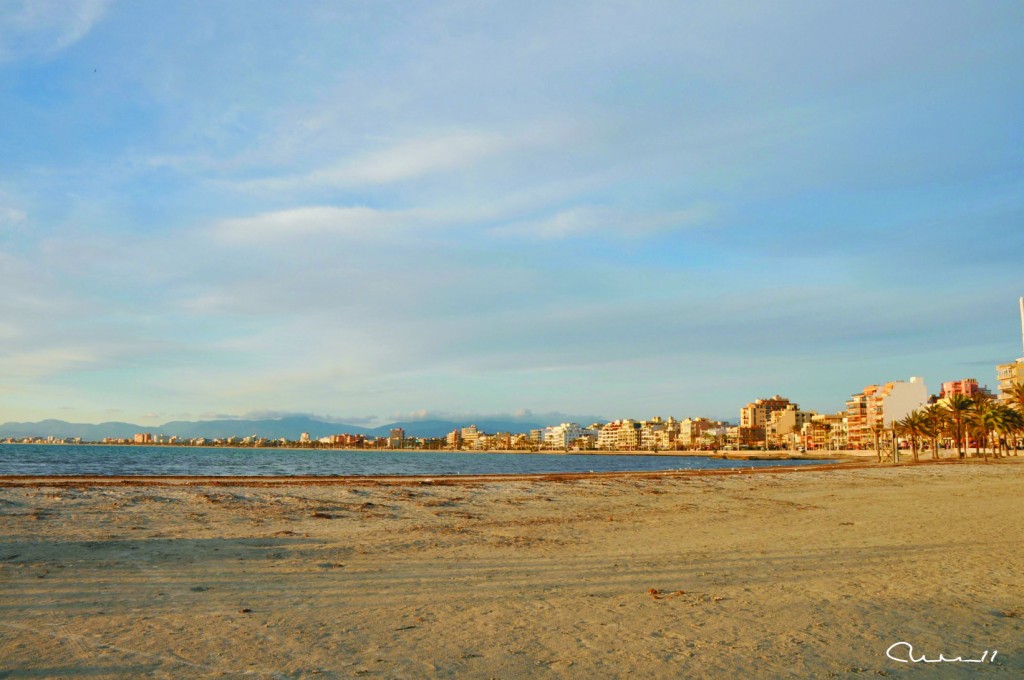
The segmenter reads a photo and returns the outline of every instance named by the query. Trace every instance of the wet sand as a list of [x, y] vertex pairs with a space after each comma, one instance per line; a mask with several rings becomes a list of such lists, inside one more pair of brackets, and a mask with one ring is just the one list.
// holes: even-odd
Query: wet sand
[[[746, 472], [549, 475], [538, 478], [391, 479], [0, 479], [0, 677], [447, 677], [708, 677], [1021, 676], [1024, 670], [1024, 463], [1013, 461]], [[995, 661], [982, 664], [902, 664], [886, 658], [885, 649], [900, 640], [913, 643], [916, 655], [979, 658], [985, 650], [999, 650]]]

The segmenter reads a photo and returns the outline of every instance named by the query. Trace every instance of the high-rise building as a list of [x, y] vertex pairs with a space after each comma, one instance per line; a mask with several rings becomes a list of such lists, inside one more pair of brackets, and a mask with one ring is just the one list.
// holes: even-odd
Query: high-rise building
[[1024, 296], [1019, 299], [1022, 330], [1022, 356], [1014, 361], [996, 366], [998, 384], [999, 398], [1006, 401], [1014, 383], [1020, 383], [1024, 384]]
[[740, 411], [740, 424], [737, 433], [737, 443], [741, 446], [759, 446], [765, 444], [766, 426], [770, 422], [772, 413], [782, 410], [790, 406], [799, 407], [788, 399], [776, 394], [774, 397], [759, 399], [744, 406]]
[[923, 377], [911, 377], [908, 382], [895, 381], [879, 385], [870, 385], [847, 401], [847, 436], [849, 447], [860, 449], [874, 444], [875, 431], [889, 427], [895, 422], [902, 419], [910, 412], [927, 404], [928, 396]]

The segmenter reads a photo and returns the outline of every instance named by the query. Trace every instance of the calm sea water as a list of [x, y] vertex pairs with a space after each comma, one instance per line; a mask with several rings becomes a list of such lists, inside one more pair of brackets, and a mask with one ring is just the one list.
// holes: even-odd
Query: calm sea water
[[0, 444], [0, 474], [208, 475], [213, 476], [248, 475], [385, 475], [514, 474], [563, 472], [610, 472], [652, 470], [747, 468], [805, 464], [809, 461], [728, 461], [716, 458], [697, 458], [689, 456], [617, 456], [509, 454], [465, 454], [418, 451], [368, 451], [204, 448], [194, 447], [104, 447], [97, 445]]
[[700, 457], [593, 455], [483, 454], [419, 451], [377, 451], [125, 446], [32, 445], [0, 444], [0, 475], [164, 475], [239, 476], [336, 475], [457, 475], [669, 470], [694, 469], [748, 468], [819, 463], [824, 461], [739, 461]]

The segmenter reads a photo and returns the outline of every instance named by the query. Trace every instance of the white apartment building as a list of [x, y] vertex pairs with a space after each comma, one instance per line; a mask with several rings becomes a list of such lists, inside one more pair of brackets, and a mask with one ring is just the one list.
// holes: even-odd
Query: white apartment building
[[554, 450], [567, 449], [573, 442], [584, 434], [593, 434], [593, 432], [587, 431], [579, 423], [562, 423], [558, 425], [545, 428], [542, 433], [543, 447]]

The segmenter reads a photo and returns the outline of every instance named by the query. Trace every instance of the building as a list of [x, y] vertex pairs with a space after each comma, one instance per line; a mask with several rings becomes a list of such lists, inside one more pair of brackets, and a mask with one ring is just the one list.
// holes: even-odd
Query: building
[[710, 433], [722, 427], [722, 423], [703, 417], [687, 418], [679, 422], [679, 432], [677, 438], [677, 444], [680, 449], [691, 449], [700, 446], [705, 434]]
[[535, 447], [534, 443], [526, 433], [517, 433], [510, 436], [510, 448], [513, 450], [531, 450]]
[[834, 414], [817, 414], [812, 417], [809, 423], [805, 424], [801, 430], [802, 446], [807, 450], [842, 450], [847, 448], [847, 417], [845, 412]]
[[625, 419], [613, 421], [603, 426], [598, 435], [597, 442], [597, 447], [602, 450], [616, 450], [623, 451], [638, 450], [641, 441], [640, 432], [642, 425], [639, 421]]
[[153, 444], [153, 435], [150, 433], [137, 433], [134, 435], [133, 442], [136, 444]]
[[942, 388], [940, 394], [940, 399], [945, 399], [951, 396], [960, 395], [972, 398], [981, 392], [988, 392], [986, 388], [979, 387], [977, 379], [972, 378], [967, 378], [959, 380], [946, 382], [942, 383]]
[[463, 445], [469, 448], [474, 448], [475, 444], [481, 433], [479, 431], [476, 425], [470, 425], [461, 429], [461, 441]]
[[800, 439], [804, 426], [811, 422], [815, 412], [802, 411], [794, 404], [789, 404], [784, 409], [772, 411], [769, 421], [766, 425], [766, 440], [770, 446], [794, 448], [800, 444]]
[[777, 394], [769, 398], [758, 399], [741, 408], [739, 429], [737, 435], [737, 444], [742, 447], [764, 446], [766, 442], [766, 427], [770, 421], [772, 413], [786, 408], [790, 406], [799, 407], [788, 399]]
[[405, 439], [405, 432], [403, 428], [393, 428], [389, 430], [388, 447], [394, 449], [404, 448]]
[[331, 446], [350, 447], [360, 448], [365, 444], [365, 439], [364, 435], [343, 433], [344, 434], [336, 434], [331, 436]]
[[[996, 366], [998, 383], [998, 396], [1001, 400], [1008, 401], [1012, 386], [1016, 383], [1024, 384], [1024, 354], [1014, 361]], [[1024, 296], [1019, 299], [1022, 334], [1022, 351], [1024, 351]]]
[[796, 406], [787, 398], [776, 395], [769, 398], [758, 399], [742, 408], [740, 412], [740, 427], [751, 428], [763, 428], [769, 421], [772, 412], [784, 409], [791, 405]]
[[997, 366], [998, 391], [999, 391], [998, 397], [1005, 401], [1009, 399], [1009, 395], [1015, 383], [1019, 383], [1024, 384], [1024, 356], [1013, 362]]
[[586, 430], [577, 423], [562, 423], [558, 425], [545, 428], [541, 434], [544, 448], [555, 450], [564, 450], [570, 448], [570, 445], [585, 434], [595, 434]]
[[659, 417], [656, 423], [652, 423], [650, 437], [653, 442], [653, 450], [674, 450], [678, 448], [678, 442], [681, 423], [672, 417], [662, 421]]
[[640, 433], [639, 448], [645, 450], [665, 450], [674, 449], [679, 430], [679, 423], [671, 417], [664, 421], [660, 416], [656, 416], [650, 420], [641, 421], [639, 435]]
[[923, 377], [911, 377], [908, 382], [900, 381], [889, 382], [882, 385], [869, 385], [848, 400], [846, 413], [848, 447], [853, 448], [868, 448], [874, 446], [876, 431], [880, 431], [891, 427], [893, 423], [902, 419], [909, 413], [926, 405], [929, 400]]

